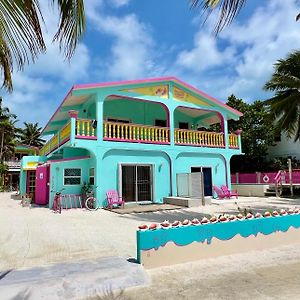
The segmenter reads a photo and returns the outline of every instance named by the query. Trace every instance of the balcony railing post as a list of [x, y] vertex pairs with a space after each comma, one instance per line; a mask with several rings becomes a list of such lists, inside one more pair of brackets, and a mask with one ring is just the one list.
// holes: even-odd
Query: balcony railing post
[[68, 112], [71, 119], [71, 124], [70, 141], [71, 145], [74, 145], [75, 141], [75, 134], [76, 126], [76, 122], [78, 115], [78, 111], [74, 110], [71, 110]]
[[235, 133], [237, 135], [238, 141], [238, 150], [239, 148], [241, 152], [242, 149], [241, 148], [241, 136], [242, 130], [240, 129], [238, 130], [236, 130]]

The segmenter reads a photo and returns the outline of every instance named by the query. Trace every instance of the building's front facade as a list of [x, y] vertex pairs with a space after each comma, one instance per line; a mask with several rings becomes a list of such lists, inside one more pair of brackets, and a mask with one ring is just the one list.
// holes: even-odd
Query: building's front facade
[[[231, 119], [238, 120], [242, 114], [217, 100], [175, 78], [161, 78], [125, 82], [79, 85], [72, 88], [43, 130], [44, 135], [54, 135], [40, 151], [38, 166], [36, 171], [37, 197], [46, 198], [45, 203], [49, 202], [51, 208], [54, 192], [63, 189], [65, 194], [79, 194], [83, 184], [89, 182], [94, 186], [95, 195], [101, 207], [106, 202], [106, 190], [115, 189], [128, 201], [149, 201], [162, 203], [165, 196], [176, 196], [178, 188], [177, 174], [203, 171], [204, 177], [205, 195], [212, 195], [212, 185], [230, 184], [230, 160], [233, 155], [241, 154], [241, 144], [240, 133], [228, 133], [227, 122]], [[26, 167], [30, 161], [29, 157], [23, 161], [23, 168], [21, 172], [23, 193], [26, 189]], [[216, 124], [214, 133], [209, 127]], [[40, 204], [45, 200], [39, 198]]]

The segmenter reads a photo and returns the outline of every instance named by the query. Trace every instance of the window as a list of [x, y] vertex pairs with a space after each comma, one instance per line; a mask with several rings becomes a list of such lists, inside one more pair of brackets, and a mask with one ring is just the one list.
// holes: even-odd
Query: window
[[95, 181], [95, 168], [90, 168], [89, 171], [89, 183], [90, 185], [94, 185]]
[[179, 122], [179, 129], [189, 129], [189, 123], [187, 122]]
[[162, 127], [167, 127], [167, 121], [166, 120], [156, 119], [155, 122], [155, 126]]
[[64, 185], [80, 185], [81, 183], [81, 169], [79, 168], [67, 168], [65, 169], [64, 170]]
[[107, 121], [110, 122], [125, 123], [130, 123], [132, 122], [128, 119], [123, 119], [117, 118], [119, 119], [115, 118], [107, 118]]

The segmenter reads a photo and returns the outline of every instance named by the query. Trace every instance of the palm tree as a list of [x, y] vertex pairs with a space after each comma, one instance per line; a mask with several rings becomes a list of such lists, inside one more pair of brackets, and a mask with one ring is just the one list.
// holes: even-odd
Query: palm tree
[[[206, 20], [214, 10], [219, 9], [220, 13], [219, 12], [219, 17], [216, 24], [215, 29], [217, 35], [225, 26], [229, 25], [238, 14], [245, 4], [246, 4], [247, 0], [190, 0], [191, 6], [193, 8], [201, 8], [202, 12], [207, 14]], [[300, 20], [300, 13], [296, 17], [296, 21]]]
[[24, 122], [25, 127], [20, 133], [20, 142], [28, 146], [41, 147], [45, 141], [46, 140], [41, 139], [40, 137], [42, 128], [38, 126], [38, 123], [30, 123]]
[[[8, 158], [14, 153], [14, 147], [15, 131], [16, 115], [12, 114], [6, 106], [5, 108], [2, 104], [2, 99], [0, 96], [0, 162], [2, 162], [4, 158]], [[5, 157], [4, 156], [5, 153]]]
[[[3, 87], [10, 91], [13, 89], [12, 77], [13, 67], [15, 66], [20, 70], [31, 61], [35, 61], [39, 54], [46, 51], [46, 47], [41, 26], [44, 22], [39, 2], [38, 0], [0, 0], [0, 67], [3, 77]], [[57, 41], [66, 58], [71, 59], [77, 44], [85, 29], [84, 0], [48, 0], [52, 6], [57, 5], [59, 12], [59, 20], [58, 29], [52, 40]]]
[[275, 92], [275, 96], [267, 100], [266, 102], [270, 107], [272, 113], [274, 114], [276, 125], [279, 131], [286, 132], [289, 137], [293, 136], [295, 137], [295, 141], [300, 140], [300, 49], [289, 54], [286, 59], [280, 59], [274, 66], [275, 70], [270, 80], [265, 84], [264, 88], [265, 90]]

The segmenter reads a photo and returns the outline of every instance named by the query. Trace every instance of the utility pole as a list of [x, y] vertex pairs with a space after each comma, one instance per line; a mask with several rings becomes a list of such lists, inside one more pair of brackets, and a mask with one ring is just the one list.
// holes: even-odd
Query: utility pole
[[293, 196], [293, 189], [292, 174], [292, 165], [290, 157], [288, 160], [289, 179], [290, 187], [290, 191], [292, 198]]

